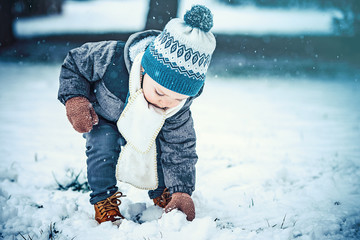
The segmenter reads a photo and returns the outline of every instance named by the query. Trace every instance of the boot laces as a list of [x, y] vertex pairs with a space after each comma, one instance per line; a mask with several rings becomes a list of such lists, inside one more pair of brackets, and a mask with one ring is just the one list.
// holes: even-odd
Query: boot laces
[[112, 210], [115, 210], [118, 214], [119, 212], [118, 206], [122, 203], [121, 202], [120, 197], [126, 197], [126, 195], [124, 195], [120, 192], [116, 192], [115, 194], [102, 201], [98, 202], [97, 205], [102, 216], [102, 217], [108, 212]]
[[159, 206], [164, 208], [171, 200], [171, 196], [169, 191], [166, 187], [161, 195], [162, 196], [156, 197], [158, 198], [153, 199], [155, 204]]

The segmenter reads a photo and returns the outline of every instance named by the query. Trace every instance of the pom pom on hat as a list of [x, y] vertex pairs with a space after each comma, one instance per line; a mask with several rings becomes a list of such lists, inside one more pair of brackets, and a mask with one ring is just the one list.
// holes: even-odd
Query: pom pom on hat
[[158, 35], [145, 51], [142, 60], [142, 65], [148, 75], [159, 84], [166, 88], [175, 92], [189, 96], [196, 96], [204, 84], [206, 73], [214, 50], [216, 46], [216, 41], [214, 36], [210, 30], [213, 26], [213, 16], [211, 12], [207, 7], [200, 5], [195, 5], [184, 15], [184, 19], [176, 18], [169, 21], [160, 35]]
[[191, 8], [191, 10], [187, 11], [184, 16], [184, 20], [186, 24], [194, 28], [198, 28], [203, 31], [208, 33], [213, 26], [213, 16], [211, 12], [207, 7], [200, 5], [196, 5]]

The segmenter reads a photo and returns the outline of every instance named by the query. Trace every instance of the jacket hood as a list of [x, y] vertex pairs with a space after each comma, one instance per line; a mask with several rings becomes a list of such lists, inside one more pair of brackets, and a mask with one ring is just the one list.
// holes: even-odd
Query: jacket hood
[[148, 30], [146, 31], [138, 32], [131, 35], [128, 39], [125, 44], [124, 50], [124, 54], [125, 64], [128, 71], [130, 74], [130, 71], [133, 61], [137, 55], [139, 53], [146, 50], [147, 46], [155, 39], [155, 37], [161, 33], [161, 31], [155, 30]]

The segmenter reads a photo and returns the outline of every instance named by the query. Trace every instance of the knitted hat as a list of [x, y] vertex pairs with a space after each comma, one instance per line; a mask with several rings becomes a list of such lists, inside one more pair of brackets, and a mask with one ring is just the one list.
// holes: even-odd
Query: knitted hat
[[170, 20], [165, 27], [161, 34], [156, 37], [146, 50], [142, 59], [142, 65], [146, 73], [159, 84], [168, 89], [178, 93], [190, 96], [195, 96], [204, 84], [205, 76], [207, 70], [214, 50], [216, 45], [216, 41], [214, 36], [210, 31], [213, 25], [213, 17], [211, 11], [204, 6], [196, 5], [191, 8], [184, 16], [184, 20], [177, 18]]

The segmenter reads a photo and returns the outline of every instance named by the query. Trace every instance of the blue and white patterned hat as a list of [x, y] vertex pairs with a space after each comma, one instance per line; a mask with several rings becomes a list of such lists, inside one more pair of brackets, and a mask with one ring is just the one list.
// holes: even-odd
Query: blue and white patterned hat
[[215, 49], [216, 43], [215, 37], [210, 31], [213, 25], [213, 19], [211, 11], [204, 6], [196, 5], [184, 15], [184, 20], [177, 18], [170, 20], [165, 27], [161, 34], [156, 37], [146, 50], [142, 59], [142, 65], [148, 75], [159, 84], [168, 89], [184, 95], [195, 96], [204, 84], [205, 77], [211, 58], [212, 54]]

